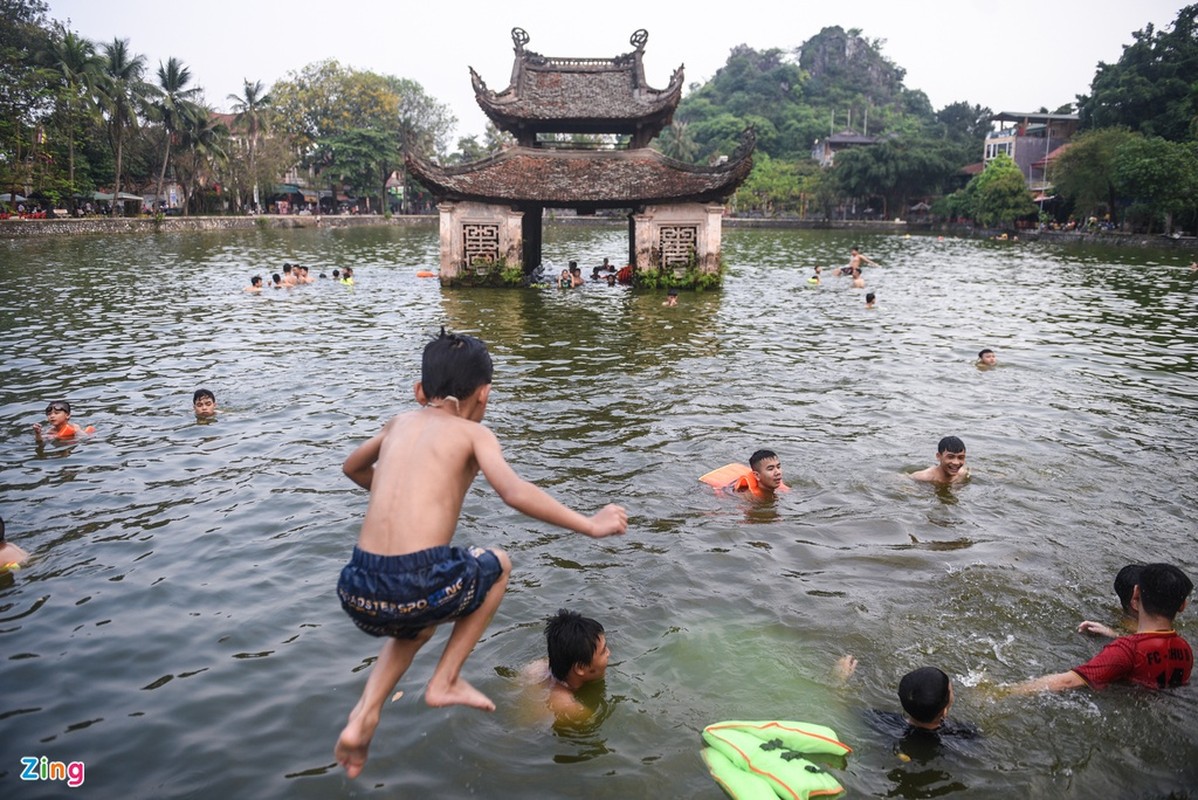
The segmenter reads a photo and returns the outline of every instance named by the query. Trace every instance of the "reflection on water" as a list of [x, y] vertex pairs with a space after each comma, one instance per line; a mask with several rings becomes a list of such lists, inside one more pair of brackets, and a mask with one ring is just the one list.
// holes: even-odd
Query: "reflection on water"
[[[1195, 576], [1198, 308], [1194, 276], [1176, 254], [889, 236], [856, 240], [831, 232], [728, 231], [726, 288], [662, 308], [660, 295], [591, 283], [579, 290], [451, 291], [414, 275], [437, 260], [434, 227], [106, 237], [0, 242], [0, 421], [4, 426], [0, 508], [10, 537], [34, 555], [22, 571], [0, 575], [0, 635], [5, 691], [0, 706], [0, 779], [13, 783], [23, 755], [87, 763], [87, 785], [101, 795], [350, 797], [371, 787], [381, 796], [588, 796], [720, 797], [699, 758], [699, 730], [717, 719], [805, 719], [832, 726], [855, 750], [838, 777], [855, 796], [1164, 796], [1198, 786], [1198, 694], [1191, 688], [1151, 696], [1128, 690], [1003, 700], [994, 685], [1082, 663], [1101, 643], [1072, 632], [1080, 619], [1116, 620], [1113, 574], [1131, 560], [1174, 559]], [[366, 500], [339, 472], [345, 454], [411, 401], [421, 347], [441, 325], [482, 336], [495, 354], [496, 380], [487, 416], [517, 471], [584, 511], [617, 499], [631, 511], [629, 536], [596, 542], [520, 517], [480, 480], [465, 499], [458, 542], [505, 547], [516, 564], [506, 600], [466, 667], [466, 676], [499, 703], [495, 715], [425, 707], [420, 695], [448, 633], [433, 637], [386, 708], [364, 776], [351, 784], [332, 766], [331, 747], [379, 647], [345, 620], [334, 598], [336, 575], [354, 542]], [[590, 726], [565, 731], [525, 718], [505, 670], [543, 656], [540, 621], [565, 606], [601, 620], [618, 655]], [[954, 713], [984, 730], [980, 753], [942, 753], [923, 764], [899, 763], [891, 740], [859, 722], [863, 708], [895, 709], [898, 677], [929, 662], [948, 670], [959, 687]], [[778, 451], [793, 491], [762, 507], [714, 496], [696, 477], [761, 447]], [[624, 251], [624, 229], [550, 228], [544, 246], [549, 260], [590, 266]], [[949, 432], [966, 440], [973, 480], [952, 490], [914, 483], [902, 475], [933, 464], [936, 441]], [[286, 260], [321, 272], [352, 265], [358, 283], [351, 289], [327, 280], [289, 291], [243, 294], [249, 275], [273, 272]], [[74, 421], [97, 426], [91, 438], [38, 451], [30, 430], [48, 399], [70, 399]], [[807, 285], [812, 266], [842, 265], [854, 244], [882, 265], [864, 273], [880, 307], [868, 312], [847, 279]], [[215, 424], [196, 424], [190, 394], [201, 385], [215, 391], [221, 411]], [[829, 679], [830, 665], [845, 651], [862, 661], [857, 679], [841, 690]], [[60, 785], [21, 783], [21, 797], [61, 797]], [[996, 350], [1000, 366], [981, 372], [973, 364], [982, 346]], [[1188, 610], [1178, 627], [1194, 639]]]

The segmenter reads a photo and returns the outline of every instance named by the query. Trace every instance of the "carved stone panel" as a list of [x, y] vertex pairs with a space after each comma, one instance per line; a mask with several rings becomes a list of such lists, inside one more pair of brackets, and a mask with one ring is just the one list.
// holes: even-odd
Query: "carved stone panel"
[[694, 260], [697, 249], [698, 230], [696, 225], [661, 225], [660, 230], [659, 248], [661, 255], [661, 267], [685, 266]]

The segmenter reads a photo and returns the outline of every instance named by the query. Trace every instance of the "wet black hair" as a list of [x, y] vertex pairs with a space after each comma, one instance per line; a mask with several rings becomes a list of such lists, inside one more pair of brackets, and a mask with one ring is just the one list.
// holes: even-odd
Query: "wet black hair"
[[1131, 601], [1134, 588], [1139, 583], [1140, 575], [1143, 569], [1143, 565], [1137, 564], [1128, 564], [1119, 570], [1114, 581], [1114, 589], [1126, 614], [1131, 612]]
[[577, 664], [589, 665], [593, 660], [598, 646], [599, 638], [604, 632], [603, 626], [595, 620], [566, 609], [560, 609], [557, 614], [547, 619], [544, 631], [547, 645], [550, 672], [558, 681], [564, 681], [573, 667]]
[[283, 264], [283, 271], [284, 273], [288, 273], [292, 271], [292, 265], [288, 263]]
[[336, 268], [335, 268], [331, 271], [334, 278], [338, 278], [340, 274], [340, 270]]
[[777, 455], [774, 451], [766, 449], [759, 449], [750, 456], [749, 463], [751, 468], [756, 471], [758, 465], [766, 459], [777, 458]]
[[901, 704], [905, 712], [915, 721], [926, 724], [935, 722], [948, 705], [950, 681], [946, 673], [936, 667], [922, 667], [904, 675], [900, 682], [898, 693]]
[[47, 416], [55, 407], [59, 407], [62, 410], [70, 417], [71, 409], [69, 402], [65, 400], [55, 400], [48, 403], [46, 410]]
[[1162, 616], [1172, 619], [1179, 612], [1181, 607], [1193, 589], [1192, 581], [1177, 567], [1171, 564], [1155, 563], [1144, 566], [1140, 572], [1139, 581], [1141, 610], [1155, 616]]
[[978, 356], [979, 361], [987, 354], [993, 354], [993, 350], [987, 348], [979, 351]]
[[673, 287], [668, 290], [667, 295], [670, 296], [678, 296], [679, 292], [677, 288], [673, 288]]
[[261, 275], [256, 275], [251, 278], [251, 285], [256, 286], [261, 283], [263, 279]]
[[448, 397], [464, 400], [482, 385], [492, 383], [493, 363], [485, 344], [479, 339], [466, 335], [448, 333], [442, 327], [439, 335], [425, 346], [422, 358], [422, 387], [426, 398], [432, 400]]
[[946, 452], [953, 453], [962, 453], [966, 451], [966, 447], [963, 441], [959, 438], [955, 436], [946, 436], [939, 441], [937, 452], [942, 453]]
[[866, 296], [866, 302], [873, 302], [876, 298], [875, 292], [869, 292]]
[[215, 403], [216, 399], [213, 392], [204, 388], [199, 388], [193, 394], [193, 405], [201, 400], [205, 398], [210, 399]]
[[272, 276], [272, 281], [276, 284], [280, 283], [281, 279], [281, 277], [279, 273], [274, 273]]

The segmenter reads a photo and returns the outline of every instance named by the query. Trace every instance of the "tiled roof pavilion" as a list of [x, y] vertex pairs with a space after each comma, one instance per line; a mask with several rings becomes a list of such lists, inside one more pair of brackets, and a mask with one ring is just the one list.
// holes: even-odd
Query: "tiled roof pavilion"
[[633, 135], [633, 148], [647, 145], [671, 120], [683, 88], [683, 67], [678, 66], [665, 90], [650, 88], [645, 79], [642, 57], [648, 34], [642, 28], [629, 39], [635, 50], [610, 59], [546, 57], [523, 48], [530, 38], [521, 28], [512, 30], [515, 56], [510, 85], [499, 93], [488, 90], [481, 77], [471, 67], [470, 72], [478, 104], [497, 126], [514, 134], [522, 145], [534, 145], [536, 133], [612, 133]]
[[[670, 121], [681, 96], [683, 70], [678, 67], [665, 90], [652, 89], [645, 81], [642, 57], [648, 34], [640, 29], [629, 39], [635, 50], [613, 58], [549, 58], [524, 49], [530, 37], [520, 28], [512, 29], [515, 56], [510, 85], [501, 92], [491, 92], [471, 68], [477, 103], [497, 126], [516, 135], [519, 145], [477, 162], [456, 167], [442, 167], [411, 151], [405, 153], [406, 168], [441, 201], [468, 200], [589, 210], [681, 202], [722, 203], [747, 177], [752, 167], [753, 133], [747, 130], [737, 151], [719, 166], [696, 166], [672, 160], [646, 147]], [[627, 149], [582, 150], [541, 147], [536, 134], [593, 133], [628, 135]]]

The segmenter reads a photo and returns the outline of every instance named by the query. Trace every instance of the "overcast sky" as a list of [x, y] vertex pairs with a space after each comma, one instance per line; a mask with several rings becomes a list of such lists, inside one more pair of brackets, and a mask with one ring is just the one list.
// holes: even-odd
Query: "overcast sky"
[[885, 40], [882, 53], [906, 71], [905, 87], [926, 92], [935, 110], [960, 100], [1002, 111], [1052, 110], [1087, 93], [1099, 61], [1116, 62], [1134, 32], [1151, 23], [1159, 29], [1172, 24], [1182, 4], [1157, 0], [1090, 0], [1081, 4], [1012, 0], [1002, 3], [965, 0], [806, 2], [766, 0], [733, 3], [602, 0], [545, 2], [526, 0], [461, 0], [454, 2], [267, 0], [49, 0], [50, 16], [98, 44], [126, 37], [134, 53], [145, 54], [151, 77], [159, 62], [176, 56], [191, 69], [194, 84], [204, 87], [207, 101], [218, 110], [229, 111], [228, 94], [240, 94], [244, 77], [267, 86], [312, 62], [333, 58], [346, 66], [415, 80], [433, 97], [449, 105], [459, 122], [456, 136], [482, 133], [487, 120], [475, 103], [467, 66], [475, 67], [492, 91], [508, 86], [513, 55], [510, 30], [520, 26], [530, 34], [529, 49], [547, 56], [608, 57], [630, 51], [629, 37], [639, 27], [649, 30], [644, 62], [649, 85], [663, 89], [676, 66], [685, 65], [685, 85], [710, 79], [737, 45], [790, 51], [828, 26], [860, 29], [865, 38]]

